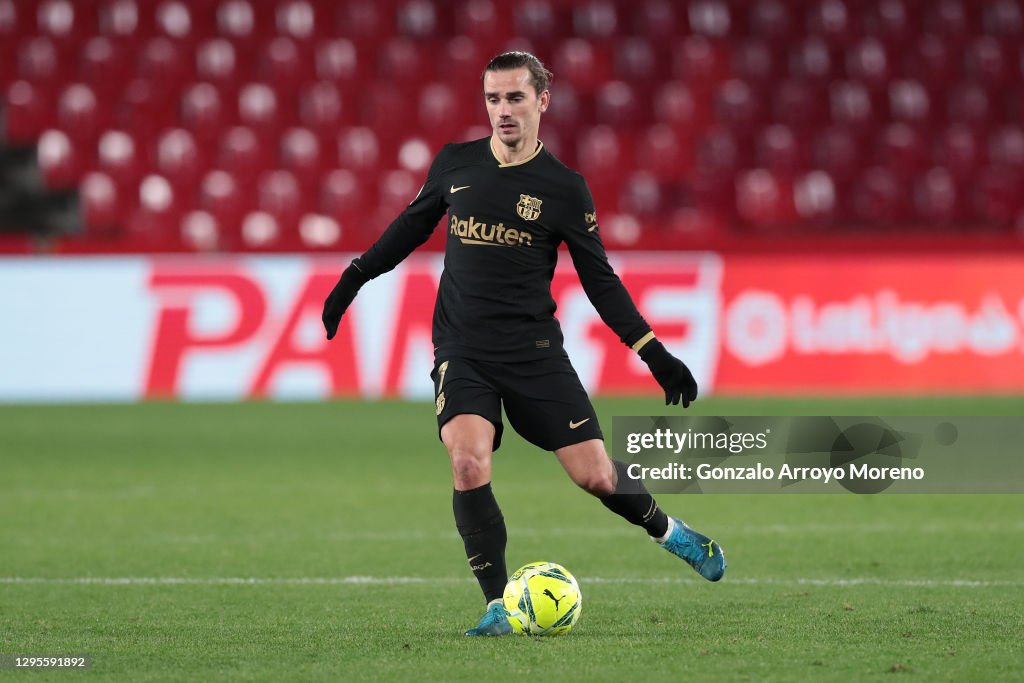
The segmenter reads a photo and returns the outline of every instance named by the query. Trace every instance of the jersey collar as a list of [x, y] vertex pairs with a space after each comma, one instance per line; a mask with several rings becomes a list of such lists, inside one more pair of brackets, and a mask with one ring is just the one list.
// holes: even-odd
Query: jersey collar
[[498, 162], [500, 168], [510, 167], [525, 164], [535, 158], [543, 149], [543, 142], [538, 139], [538, 144], [535, 151], [528, 157], [519, 161], [508, 163], [502, 162], [493, 146], [493, 136], [489, 141], [489, 146], [493, 156]]

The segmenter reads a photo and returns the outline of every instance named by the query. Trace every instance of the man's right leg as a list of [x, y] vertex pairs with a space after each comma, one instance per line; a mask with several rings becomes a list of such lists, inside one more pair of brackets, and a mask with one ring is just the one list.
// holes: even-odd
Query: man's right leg
[[474, 414], [459, 414], [447, 421], [441, 429], [441, 438], [449, 453], [453, 478], [453, 508], [457, 528], [463, 540], [468, 562], [483, 591], [489, 609], [477, 627], [468, 631], [466, 635], [503, 635], [512, 631], [500, 602], [507, 579], [505, 552], [507, 534], [503, 517], [491, 488], [491, 460], [496, 428], [489, 420]]

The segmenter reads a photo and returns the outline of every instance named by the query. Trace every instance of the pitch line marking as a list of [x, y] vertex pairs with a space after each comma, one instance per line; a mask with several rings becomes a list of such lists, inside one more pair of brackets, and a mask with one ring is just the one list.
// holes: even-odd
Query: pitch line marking
[[[353, 575], [334, 577], [96, 577], [38, 577], [0, 576], [0, 585], [70, 585], [93, 586], [226, 586], [233, 585], [266, 586], [310, 586], [438, 584], [457, 584], [474, 582], [473, 577], [368, 576]], [[941, 588], [991, 588], [1024, 587], [1024, 581], [952, 579], [888, 579], [872, 577], [828, 578], [799, 577], [795, 578], [749, 577], [725, 578], [723, 585], [842, 587], [865, 586]], [[653, 585], [688, 584], [702, 583], [695, 579], [676, 577], [654, 578], [634, 577], [589, 577], [580, 579], [580, 583], [620, 585], [630, 584]]]

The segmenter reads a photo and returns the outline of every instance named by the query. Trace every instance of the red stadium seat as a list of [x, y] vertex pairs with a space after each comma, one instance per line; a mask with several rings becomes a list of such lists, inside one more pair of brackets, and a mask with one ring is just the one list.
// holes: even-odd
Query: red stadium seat
[[111, 38], [129, 40], [137, 38], [139, 32], [140, 16], [140, 10], [135, 0], [104, 0], [99, 4], [98, 17], [98, 22], [100, 33]]
[[728, 126], [738, 133], [743, 134], [751, 132], [756, 125], [762, 119], [761, 104], [756, 93], [746, 82], [736, 79], [730, 79], [723, 83], [717, 93], [715, 102], [716, 112], [716, 119], [721, 123]]
[[313, 71], [307, 54], [296, 41], [289, 37], [278, 36], [266, 43], [260, 51], [258, 74], [260, 80], [271, 85], [278, 92], [286, 96], [293, 94], [302, 86], [313, 79]]
[[690, 150], [680, 142], [679, 137], [671, 126], [664, 124], [655, 124], [644, 131], [639, 140], [636, 151], [636, 167], [644, 169], [661, 182], [677, 181], [684, 173], [689, 173], [693, 162]]
[[278, 96], [270, 86], [264, 83], [249, 83], [240, 90], [238, 97], [238, 118], [241, 124], [252, 129], [262, 141], [270, 143], [277, 137], [283, 124], [283, 114], [279, 111], [280, 105]]
[[[443, 58], [445, 64], [446, 78], [453, 84], [466, 84], [466, 87], [471, 87], [476, 94], [480, 92], [478, 80], [482, 69], [482, 65], [486, 63], [484, 55], [481, 49], [481, 44], [463, 35], [458, 35], [445, 42]], [[477, 1], [488, 2], [490, 0], [470, 0], [470, 5]]]
[[960, 196], [960, 184], [945, 167], [933, 167], [916, 180], [913, 190], [913, 207], [919, 221], [928, 226], [951, 226], [963, 219], [963, 208]]
[[[380, 213], [388, 222], [399, 214], [415, 197], [421, 185], [422, 179], [410, 172], [405, 170], [398, 169], [385, 171], [380, 174], [380, 193], [378, 205]], [[383, 222], [381, 228], [386, 227], [387, 222]]]
[[423, 131], [431, 141], [438, 148], [447, 142], [462, 128], [469, 123], [469, 119], [464, 108], [459, 106], [456, 96], [451, 86], [443, 82], [427, 84], [420, 92], [419, 101], [417, 110], [419, 124]]
[[89, 144], [94, 143], [101, 129], [111, 124], [111, 115], [105, 103], [98, 99], [94, 91], [88, 86], [81, 83], [74, 83], [65, 88], [58, 101], [57, 118], [59, 127], [68, 133], [72, 140]]
[[797, 136], [790, 127], [776, 124], [764, 128], [758, 133], [755, 143], [755, 161], [759, 167], [766, 169], [775, 175], [786, 176], [793, 176], [806, 165], [806, 154], [800, 143]]
[[143, 46], [139, 55], [138, 76], [150, 81], [160, 83], [162, 87], [170, 89], [180, 89], [181, 85], [193, 79], [193, 66], [187, 54], [168, 38], [164, 37], [156, 37], [147, 40]]
[[245, 208], [243, 197], [237, 182], [230, 174], [222, 170], [214, 170], [207, 173], [202, 180], [199, 197], [199, 207], [212, 215], [227, 240], [239, 235], [242, 216]]
[[599, 47], [580, 38], [571, 38], [566, 40], [556, 49], [554, 61], [554, 71], [563, 79], [569, 82], [581, 93], [591, 93], [599, 87], [611, 77], [611, 70], [609, 60]]
[[798, 221], [809, 225], [816, 226], [834, 222], [838, 213], [839, 205], [837, 188], [833, 179], [827, 172], [820, 170], [816, 170], [797, 176], [793, 186], [793, 197], [795, 216]]
[[630, 169], [628, 164], [624, 164], [627, 154], [613, 128], [601, 125], [593, 127], [582, 132], [577, 143], [577, 160], [581, 171], [587, 179], [595, 196], [602, 196], [616, 191], [617, 180]]
[[978, 174], [972, 193], [974, 217], [983, 224], [999, 227], [1009, 227], [1018, 216], [1024, 205], [1021, 194], [1022, 175], [1007, 172], [1005, 168], [991, 166], [982, 169]]
[[879, 0], [867, 4], [859, 13], [864, 35], [874, 36], [882, 42], [888, 50], [896, 50], [907, 44], [915, 34], [916, 28], [912, 14], [904, 0]]
[[[432, 149], [423, 138], [414, 137], [405, 140], [399, 145], [397, 158], [400, 166], [403, 170], [408, 170], [426, 176], [433, 157]], [[549, 144], [545, 139], [545, 145]]]
[[1019, 124], [1008, 124], [992, 130], [989, 136], [989, 159], [993, 165], [1013, 169], [1018, 172], [1024, 171], [1024, 133]]
[[911, 177], [921, 171], [928, 164], [928, 157], [925, 142], [921, 135], [905, 123], [893, 123], [887, 125], [881, 130], [878, 153], [880, 163], [892, 171], [904, 177]]
[[293, 174], [284, 170], [273, 170], [262, 174], [259, 180], [257, 198], [257, 206], [259, 210], [264, 211], [273, 216], [283, 232], [288, 233], [294, 233], [298, 227], [298, 222], [304, 210], [302, 191], [300, 184]]
[[378, 55], [377, 74], [380, 79], [388, 84], [393, 84], [397, 86], [415, 86], [432, 76], [432, 62], [420, 44], [408, 37], [396, 37], [383, 45]]
[[652, 218], [662, 213], [664, 209], [664, 200], [660, 183], [654, 175], [646, 171], [639, 171], [626, 178], [619, 196], [619, 208], [620, 212], [644, 218]]
[[318, 10], [330, 8], [319, 4], [315, 5], [305, 0], [286, 0], [277, 4], [275, 16], [275, 26], [278, 34], [292, 38], [298, 41], [306, 41], [317, 35], [332, 31], [325, 16], [321, 15]]
[[920, 127], [927, 125], [931, 119], [930, 99], [927, 91], [919, 81], [899, 79], [891, 82], [888, 90], [890, 115], [893, 120]]
[[197, 144], [194, 138], [186, 129], [174, 128], [161, 133], [156, 145], [155, 169], [172, 184], [178, 194], [185, 196], [192, 193], [198, 186], [201, 174], [205, 167], [203, 151]]
[[776, 228], [794, 224], [796, 217], [796, 212], [793, 197], [792, 179], [776, 175], [765, 169], [758, 168], [738, 174], [736, 182], [736, 208], [739, 218], [756, 228]]
[[671, 126], [678, 132], [686, 135], [691, 131], [698, 116], [697, 104], [691, 90], [684, 81], [666, 81], [654, 95], [653, 106], [656, 120]]
[[985, 151], [977, 133], [968, 127], [956, 124], [942, 131], [935, 139], [932, 150], [932, 157], [934, 162], [947, 168], [952, 176], [959, 182], [963, 183], [974, 177], [977, 169], [985, 163], [986, 159]]
[[180, 227], [180, 241], [189, 250], [200, 252], [210, 252], [223, 248], [220, 227], [215, 219], [210, 213], [205, 211], [194, 210], [185, 213], [181, 220]]
[[63, 43], [76, 41], [83, 33], [84, 23], [77, 12], [74, 4], [68, 0], [43, 0], [37, 5], [36, 12], [37, 30], [41, 34]]
[[971, 29], [967, 12], [960, 0], [937, 0], [933, 3], [925, 3], [924, 28], [939, 35], [947, 44], [958, 45], [963, 43], [970, 33]]
[[931, 90], [943, 90], [957, 77], [956, 61], [951, 50], [942, 38], [934, 34], [924, 34], [916, 42], [907, 56], [907, 65], [905, 71], [907, 75], [921, 81]]
[[559, 20], [551, 3], [546, 0], [526, 0], [515, 5], [515, 26], [516, 34], [531, 40], [545, 40], [565, 33], [559, 31]]
[[338, 4], [336, 21], [334, 26], [340, 35], [353, 41], [363, 47], [370, 48], [381, 43], [391, 37], [395, 26], [392, 3], [381, 3], [374, 0], [351, 0], [347, 2]]
[[198, 45], [195, 53], [196, 69], [197, 78], [204, 82], [214, 84], [219, 90], [223, 90], [235, 87], [236, 82], [239, 78], [236, 51], [231, 42], [224, 38], [219, 37], [210, 39]]
[[675, 3], [665, 0], [642, 0], [638, 2], [629, 2], [629, 11], [623, 14], [623, 22], [631, 22], [633, 34], [656, 43], [666, 43], [674, 39], [679, 35], [680, 23], [676, 14]]
[[709, 93], [714, 86], [728, 77], [727, 60], [722, 47], [699, 35], [690, 35], [672, 46], [672, 74], [684, 81], [691, 87], [703, 93]]
[[253, 39], [255, 35], [259, 32], [257, 22], [259, 15], [251, 3], [246, 0], [223, 0], [216, 9], [216, 21], [218, 33], [239, 43], [243, 44]]
[[633, 37], [626, 37], [616, 43], [613, 56], [614, 72], [617, 78], [633, 83], [657, 79], [659, 74], [658, 58], [651, 43], [645, 38]]
[[992, 106], [987, 92], [982, 86], [976, 83], [967, 81], [956, 84], [947, 91], [947, 100], [948, 118], [951, 123], [960, 123], [981, 130], [989, 126], [993, 119]]
[[323, 140], [332, 138], [345, 121], [343, 117], [344, 110], [343, 99], [337, 87], [331, 82], [320, 81], [307, 85], [299, 94], [299, 120], [302, 125], [311, 130]]
[[891, 71], [888, 54], [882, 42], [875, 37], [867, 37], [854, 44], [847, 50], [846, 61], [847, 73], [849, 77], [864, 83], [871, 91], [878, 91], [886, 87], [890, 79]]
[[281, 166], [292, 173], [307, 194], [312, 194], [314, 186], [318, 184], [324, 165], [320, 150], [320, 144], [317, 136], [307, 129], [298, 127], [293, 127], [285, 131], [280, 143], [280, 152]]
[[80, 186], [80, 209], [82, 223], [87, 234], [102, 237], [109, 236], [123, 225], [124, 208], [121, 203], [116, 184], [105, 173], [93, 172], [86, 175], [83, 179]]
[[136, 141], [130, 134], [121, 130], [108, 130], [100, 136], [97, 147], [98, 169], [105, 173], [121, 188], [133, 187], [137, 185], [146, 168], [142, 150], [138, 148]]
[[340, 87], [353, 86], [358, 82], [360, 76], [359, 63], [355, 46], [352, 41], [344, 38], [337, 38], [329, 41], [319, 43], [316, 47], [314, 56], [316, 77], [320, 80], [332, 82]]
[[45, 186], [52, 189], [67, 189], [75, 187], [81, 179], [85, 160], [80, 157], [84, 156], [74, 146], [72, 141], [62, 130], [47, 130], [41, 134], [36, 150], [38, 163]]
[[860, 171], [861, 163], [861, 145], [857, 138], [846, 128], [839, 126], [831, 126], [820, 131], [811, 144], [813, 166], [825, 171], [840, 184], [844, 184], [851, 180]]
[[199, 83], [186, 88], [182, 95], [181, 110], [181, 124], [192, 133], [201, 144], [209, 144], [216, 140], [229, 119], [228, 113], [219, 92], [211, 83]]
[[433, 38], [438, 30], [438, 12], [431, 0], [405, 0], [397, 7], [396, 25], [400, 34], [421, 40]]
[[855, 81], [835, 81], [829, 88], [829, 98], [832, 123], [843, 125], [859, 135], [867, 137], [878, 123], [873, 100], [864, 85]]
[[817, 128], [827, 119], [826, 108], [826, 99], [822, 88], [815, 86], [812, 82], [795, 79], [786, 79], [777, 85], [772, 96], [772, 117], [775, 121], [802, 129]]
[[730, 35], [732, 31], [732, 19], [728, 4], [721, 0], [694, 0], [688, 8], [687, 17], [690, 29], [692, 33], [713, 38], [722, 38]]
[[338, 135], [338, 160], [341, 167], [355, 170], [364, 173], [370, 173], [376, 171], [380, 163], [380, 146], [377, 137], [372, 128], [359, 126], [342, 130]]
[[735, 173], [746, 161], [744, 153], [736, 136], [729, 130], [719, 126], [708, 129], [696, 140], [696, 154], [695, 159], [697, 171], [705, 175], [723, 176]]
[[111, 99], [127, 80], [131, 71], [132, 61], [123, 45], [118, 45], [105, 36], [93, 36], [83, 46], [78, 59], [81, 79], [101, 97]]
[[999, 40], [991, 36], [980, 36], [972, 41], [965, 47], [964, 66], [963, 73], [968, 79], [982, 84], [991, 89], [1004, 87], [1012, 80], [1011, 65]]
[[300, 220], [298, 229], [299, 237], [302, 246], [308, 249], [338, 250], [343, 234], [342, 226], [332, 217], [316, 214], [305, 214]]
[[754, 39], [736, 43], [733, 48], [732, 55], [732, 71], [735, 76], [749, 84], [761, 93], [774, 85], [780, 80], [780, 69], [776, 61], [776, 53], [766, 41]]
[[619, 21], [615, 5], [608, 0], [591, 0], [577, 4], [573, 7], [572, 15], [574, 34], [591, 41], [607, 41], [617, 36], [620, 30]]
[[120, 96], [113, 123], [123, 129], [130, 130], [141, 139], [153, 137], [163, 127], [173, 125], [176, 121], [178, 110], [178, 102], [169, 98], [177, 98], [178, 92], [167, 90], [154, 83], [140, 79], [134, 79], [127, 84]]
[[375, 203], [375, 197], [368, 196], [367, 192], [371, 187], [364, 187], [356, 172], [346, 169], [335, 169], [324, 175], [320, 189], [319, 208], [322, 213], [333, 217], [340, 222], [343, 226], [355, 221], [364, 211], [366, 206]]
[[[197, 27], [194, 26], [193, 15], [188, 4], [179, 0], [166, 0], [156, 6], [154, 15], [155, 27], [158, 33], [173, 39], [183, 41], [192, 38]], [[201, 15], [201, 11], [196, 13]]]
[[138, 207], [129, 221], [129, 239], [144, 244], [161, 245], [177, 241], [181, 212], [173, 187], [165, 178], [154, 174], [144, 178], [139, 185], [138, 194]]
[[779, 0], [754, 0], [749, 9], [749, 21], [751, 33], [761, 39], [776, 44], [785, 44], [791, 37], [794, 30], [793, 19], [790, 15], [790, 7]]
[[242, 248], [253, 251], [262, 250], [281, 250], [284, 236], [282, 227], [274, 215], [265, 211], [253, 211], [248, 213], [243, 217], [241, 225], [240, 242]]
[[809, 32], [820, 36], [831, 45], [844, 48], [854, 36], [851, 14], [847, 4], [841, 0], [815, 0], [808, 9], [806, 17], [806, 27]]
[[596, 120], [600, 124], [607, 124], [615, 126], [631, 127], [641, 123], [641, 109], [634, 91], [626, 81], [607, 81], [600, 87], [595, 97]]
[[230, 173], [235, 182], [241, 190], [248, 191], [253, 187], [260, 173], [272, 163], [266, 147], [252, 129], [244, 126], [236, 126], [228, 129], [220, 136], [218, 148], [217, 167]]
[[891, 171], [884, 167], [876, 166], [867, 169], [860, 179], [854, 191], [852, 208], [854, 217], [867, 224], [878, 227], [894, 227], [909, 218], [908, 187]]
[[456, 12], [456, 37], [466, 38], [470, 43], [483, 45], [496, 43], [502, 36], [502, 27], [509, 25], [511, 18], [506, 14], [509, 7], [509, 3], [498, 3], [493, 0], [468, 0], [463, 7], [462, 11]]
[[982, 23], [982, 29], [984, 33], [1004, 38], [1013, 39], [1019, 42], [1024, 35], [1024, 18], [1020, 4], [1015, 0], [991, 0], [983, 6]]
[[68, 80], [69, 75], [66, 66], [62, 64], [60, 54], [53, 40], [47, 37], [37, 36], [24, 41], [19, 46], [17, 76], [38, 86], [46, 83], [55, 84]]
[[56, 123], [55, 118], [52, 113], [52, 105], [43, 93], [28, 82], [20, 80], [12, 83], [6, 90], [4, 101], [2, 122], [3, 126], [2, 136], [6, 143], [17, 145], [27, 145], [33, 143], [45, 129], [53, 127]]
[[827, 42], [820, 36], [811, 35], [800, 41], [792, 48], [789, 57], [789, 71], [790, 75], [803, 81], [810, 82], [820, 85], [826, 84], [836, 77], [832, 56]]
[[372, 127], [377, 134], [382, 146], [386, 146], [389, 151], [397, 138], [409, 128], [416, 111], [411, 101], [411, 92], [389, 82], [382, 82], [370, 88], [361, 98], [361, 109], [358, 120], [364, 125]]

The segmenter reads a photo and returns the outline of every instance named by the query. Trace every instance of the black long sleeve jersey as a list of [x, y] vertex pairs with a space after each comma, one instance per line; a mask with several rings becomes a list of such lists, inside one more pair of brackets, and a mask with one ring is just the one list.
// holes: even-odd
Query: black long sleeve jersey
[[583, 177], [565, 166], [540, 144], [534, 154], [522, 161], [503, 165], [491, 148], [490, 137], [474, 141], [446, 145], [435, 158], [420, 193], [391, 224], [375, 244], [353, 263], [370, 279], [392, 269], [428, 238], [444, 214], [448, 214], [446, 251], [433, 318], [433, 341], [437, 358], [454, 357], [498, 361], [521, 361], [562, 353], [563, 338], [550, 289], [560, 243], [565, 241], [586, 294], [605, 323], [628, 345], [635, 346], [651, 331], [609, 263], [599, 233], [592, 196]]

